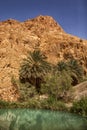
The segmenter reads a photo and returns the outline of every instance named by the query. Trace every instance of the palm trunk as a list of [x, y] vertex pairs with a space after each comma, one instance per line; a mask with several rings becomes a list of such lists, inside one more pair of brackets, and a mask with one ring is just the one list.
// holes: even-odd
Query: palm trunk
[[40, 78], [36, 78], [36, 86], [35, 84], [36, 88], [36, 90], [39, 94], [40, 93], [41, 85]]

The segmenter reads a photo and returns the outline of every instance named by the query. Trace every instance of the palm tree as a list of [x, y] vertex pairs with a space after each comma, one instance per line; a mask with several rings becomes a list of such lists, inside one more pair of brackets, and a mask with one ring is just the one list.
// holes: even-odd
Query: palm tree
[[73, 59], [72, 59], [68, 62], [67, 63], [68, 67], [70, 71], [72, 79], [73, 79], [73, 83], [71, 84], [76, 85], [80, 80], [81, 82], [81, 80], [83, 77], [83, 69], [81, 65], [79, 64], [77, 60]]
[[72, 84], [73, 86], [77, 84], [82, 80], [83, 76], [83, 70], [82, 66], [78, 63], [78, 61], [74, 59], [70, 59], [70, 60], [66, 62], [62, 61], [57, 64], [56, 67], [56, 71], [61, 74], [62, 73], [66, 72], [67, 74], [71, 76], [72, 80]]
[[56, 66], [57, 70], [60, 71], [66, 70], [67, 72], [68, 67], [67, 69], [67, 64], [63, 61], [62, 61], [58, 62], [58, 64]]
[[41, 84], [44, 80], [44, 77], [46, 73], [47, 73], [50, 68], [50, 66], [48, 62], [46, 60], [46, 56], [41, 53], [41, 51], [36, 49], [37, 50], [32, 51], [34, 52], [29, 52], [28, 56], [25, 60], [24, 58], [23, 62], [21, 66], [21, 69], [19, 70], [20, 80], [23, 82], [28, 82], [36, 87], [37, 92], [40, 92]]

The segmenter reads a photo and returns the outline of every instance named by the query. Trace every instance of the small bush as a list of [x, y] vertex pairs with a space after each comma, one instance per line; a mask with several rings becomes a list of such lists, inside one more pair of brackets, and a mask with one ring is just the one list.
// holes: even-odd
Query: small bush
[[1, 100], [0, 101], [0, 108], [8, 108], [10, 104], [11, 103]]
[[35, 87], [30, 84], [27, 82], [25, 83], [19, 83], [20, 85], [19, 90], [19, 94], [20, 96], [19, 101], [26, 101], [30, 99], [28, 98], [33, 98], [37, 93]]
[[47, 75], [46, 79], [44, 80], [46, 80], [44, 84], [42, 84], [42, 85], [41, 89], [42, 87], [41, 92], [45, 94], [46, 94], [46, 93], [51, 96], [57, 99], [57, 100], [61, 99], [65, 99], [67, 96], [68, 91], [71, 89], [71, 85], [72, 81], [71, 77], [68, 75], [66, 71], [64, 71], [58, 74], [51, 74]]
[[49, 97], [47, 100], [46, 106], [47, 105], [49, 109], [53, 110], [66, 111], [67, 109], [64, 102], [63, 101], [59, 101], [52, 97]]
[[77, 113], [84, 116], [87, 116], [87, 97], [83, 98], [81, 100], [74, 102], [72, 108], [71, 107], [71, 112]]

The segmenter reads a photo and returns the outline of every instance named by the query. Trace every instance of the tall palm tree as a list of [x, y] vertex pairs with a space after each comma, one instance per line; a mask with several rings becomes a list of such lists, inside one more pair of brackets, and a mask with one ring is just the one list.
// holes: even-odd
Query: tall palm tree
[[40, 93], [41, 84], [44, 80], [44, 76], [50, 68], [50, 66], [48, 62], [46, 60], [46, 56], [41, 53], [41, 51], [36, 49], [37, 50], [32, 51], [34, 52], [29, 52], [29, 53], [26, 59], [24, 59], [22, 65], [21, 64], [21, 69], [19, 71], [20, 79], [22, 82], [26, 82], [26, 81], [35, 86], [38, 93], [39, 91]]

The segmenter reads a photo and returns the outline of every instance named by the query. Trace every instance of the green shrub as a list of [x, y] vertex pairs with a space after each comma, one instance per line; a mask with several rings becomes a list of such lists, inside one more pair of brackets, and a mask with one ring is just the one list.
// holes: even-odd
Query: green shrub
[[46, 79], [45, 78], [45, 83], [41, 85], [43, 86], [40, 88], [42, 88], [41, 91], [42, 93], [46, 94], [46, 93], [51, 96], [56, 98], [57, 99], [61, 99], [65, 98], [68, 92], [71, 88], [72, 79], [71, 78], [67, 73], [68, 72], [64, 71], [58, 74], [50, 74], [45, 77]]
[[59, 110], [60, 111], [67, 110], [67, 109], [64, 102], [63, 101], [59, 101], [52, 97], [49, 97], [47, 100], [48, 109], [49, 108], [52, 110]]
[[0, 108], [8, 108], [10, 105], [10, 103], [3, 100], [0, 100]]
[[71, 107], [71, 112], [77, 113], [84, 116], [87, 116], [87, 97], [83, 98], [81, 100], [74, 102], [72, 108]]
[[19, 87], [20, 85], [19, 89], [19, 93], [20, 97], [19, 96], [19, 101], [25, 101], [29, 100], [29, 99], [34, 97], [37, 93], [35, 87], [30, 84], [27, 82], [25, 83], [19, 83]]

